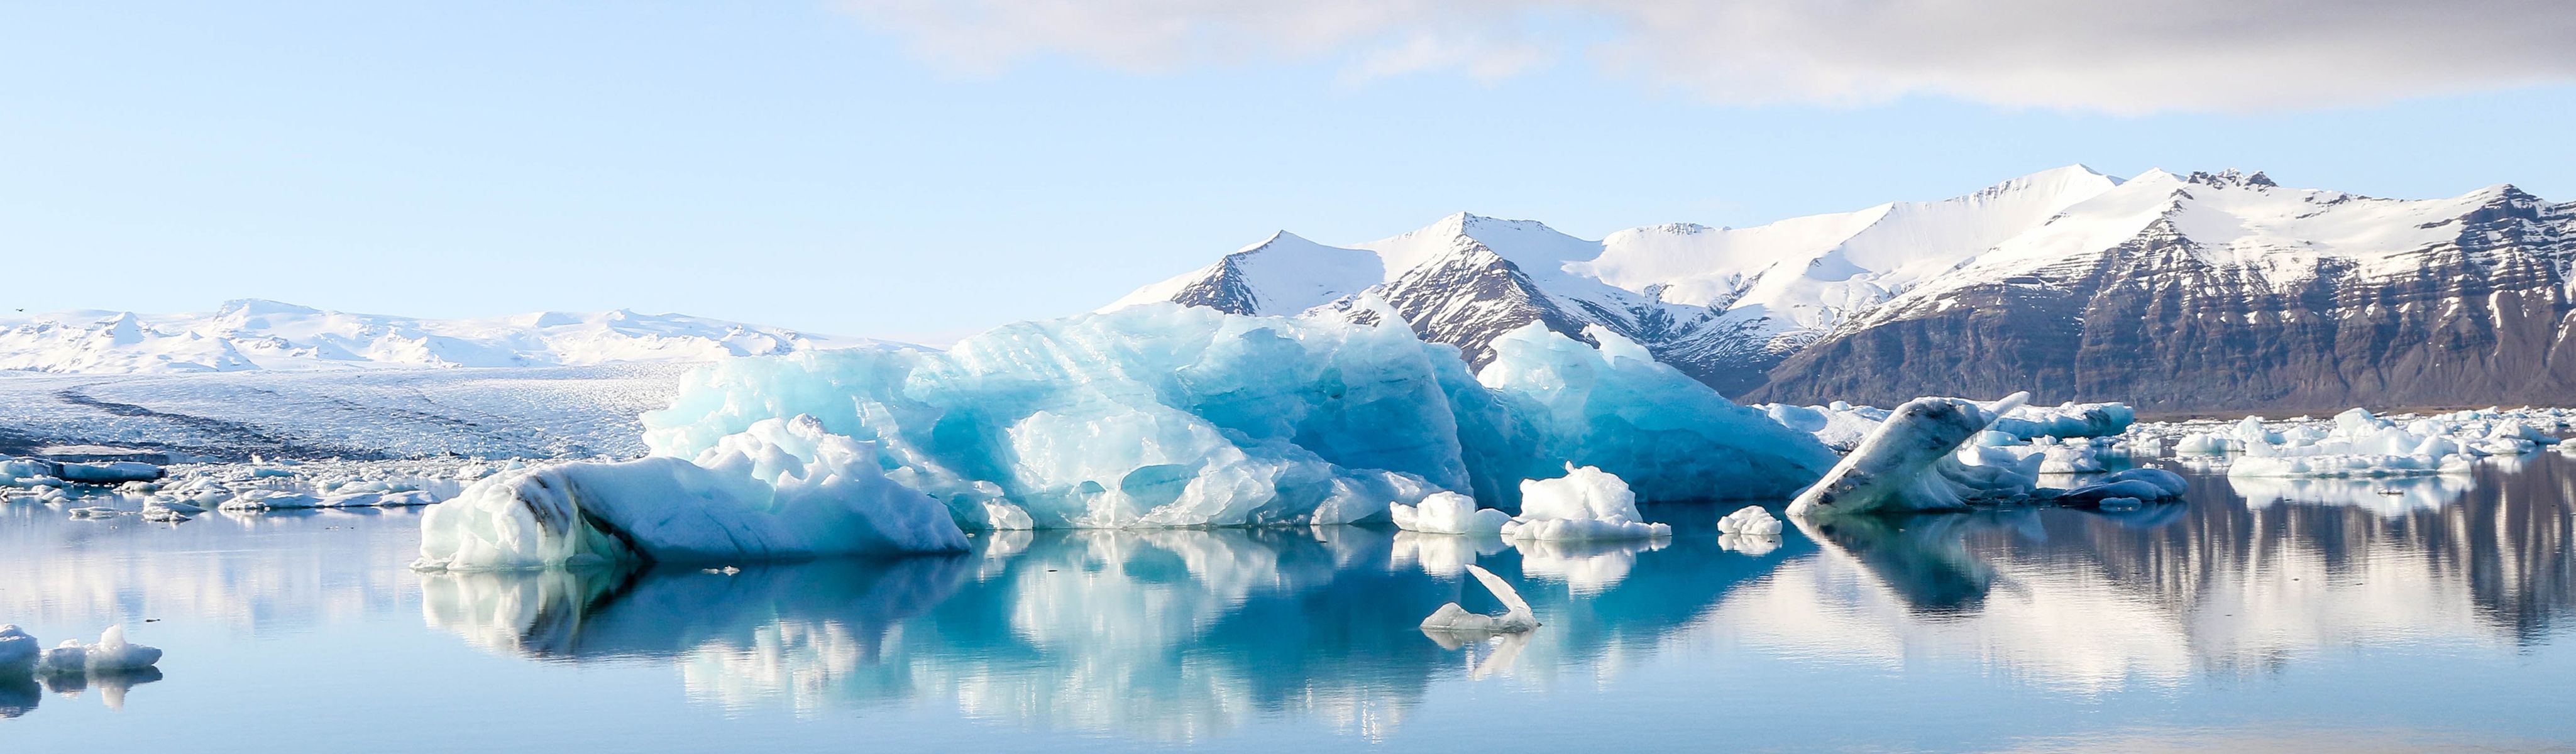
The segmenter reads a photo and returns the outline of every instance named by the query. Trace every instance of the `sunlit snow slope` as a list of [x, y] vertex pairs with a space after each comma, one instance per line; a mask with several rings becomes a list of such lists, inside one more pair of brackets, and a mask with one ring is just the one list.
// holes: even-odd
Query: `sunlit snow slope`
[[1622, 230], [1592, 242], [1535, 223], [1459, 214], [1394, 238], [1336, 248], [1282, 233], [1204, 268], [1134, 291], [1110, 308], [1163, 299], [1245, 313], [1284, 314], [1316, 307], [1364, 319], [1392, 309], [1428, 339], [1456, 344], [1481, 365], [1492, 337], [1532, 321], [1572, 336], [1595, 324], [1645, 344], [1657, 357], [1733, 395], [1801, 403], [1839, 399], [1887, 404], [1920, 395], [2000, 395], [2028, 388], [2042, 401], [2118, 400], [2153, 409], [2298, 408], [2576, 400], [2576, 356], [2576, 339], [2566, 275], [2576, 258], [2576, 205], [2550, 203], [2501, 184], [2444, 200], [2396, 200], [2279, 186], [2261, 173], [2148, 173], [2126, 181], [2074, 165], [2023, 176], [1950, 200], [1895, 203], [1738, 229], [1679, 224]]
[[877, 341], [817, 335], [784, 329], [672, 314], [644, 314], [623, 310], [593, 313], [544, 312], [489, 319], [441, 320], [329, 311], [264, 300], [236, 300], [208, 313], [151, 315], [128, 312], [87, 311], [0, 317], [0, 370], [85, 374], [154, 374], [264, 370], [336, 370], [381, 367], [498, 367], [575, 366], [644, 361], [701, 361], [727, 356], [780, 354], [809, 349], [885, 345]]

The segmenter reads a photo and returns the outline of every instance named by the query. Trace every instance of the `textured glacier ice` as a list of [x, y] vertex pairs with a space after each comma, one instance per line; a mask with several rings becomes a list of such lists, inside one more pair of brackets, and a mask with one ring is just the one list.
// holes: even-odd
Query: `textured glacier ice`
[[1425, 619], [1420, 627], [1426, 631], [1461, 633], [1521, 633], [1537, 628], [1540, 624], [1527, 602], [1506, 582], [1483, 568], [1470, 564], [1464, 569], [1488, 589], [1506, 609], [1501, 615], [1488, 615], [1469, 612], [1456, 602], [1446, 603]]
[[1452, 346], [1424, 343], [1392, 317], [1373, 325], [1326, 319], [1250, 317], [1171, 305], [1145, 305], [1051, 321], [1017, 323], [966, 339], [947, 351], [844, 351], [725, 361], [690, 376], [671, 408], [646, 416], [647, 442], [657, 456], [689, 457], [755, 421], [795, 414], [813, 415], [828, 432], [880, 443], [888, 476], [939, 501], [967, 528], [1133, 527], [1384, 521], [1394, 504], [1414, 505], [1435, 491], [1469, 493], [1506, 509], [1516, 503], [1518, 483], [1572, 461], [1627, 476], [1651, 499], [1784, 495], [1831, 466], [1830, 451], [1743, 408], [1605, 331], [1597, 348], [1533, 326], [1496, 339], [1497, 361], [1472, 378]]
[[1920, 398], [1897, 407], [1879, 429], [1812, 486], [1798, 494], [1787, 512], [1792, 516], [1823, 516], [1855, 513], [1965, 509], [1969, 500], [2026, 494], [2034, 488], [2037, 456], [2026, 461], [1999, 449], [1972, 444], [1999, 417], [2027, 399], [2027, 393], [2018, 393], [1990, 406], [1955, 398]]
[[812, 418], [766, 419], [716, 441], [692, 461], [663, 457], [616, 463], [583, 462], [515, 471], [481, 480], [449, 502], [425, 510], [421, 554], [413, 567], [428, 570], [508, 570], [640, 558], [673, 563], [721, 562], [878, 553], [960, 551], [966, 547], [965, 536], [936, 501], [887, 479], [874, 444], [827, 432]]
[[1475, 500], [1463, 494], [1444, 491], [1428, 495], [1417, 507], [1399, 503], [1389, 506], [1393, 521], [1400, 530], [1432, 534], [1497, 534], [1513, 518], [1502, 510], [1489, 508], [1479, 509]]

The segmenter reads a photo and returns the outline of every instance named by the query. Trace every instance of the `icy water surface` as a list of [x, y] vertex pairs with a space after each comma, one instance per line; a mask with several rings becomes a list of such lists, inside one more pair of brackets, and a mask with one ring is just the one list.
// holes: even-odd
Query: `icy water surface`
[[[2576, 461], [2549, 454], [2483, 467], [2474, 478], [2239, 485], [2198, 475], [2189, 504], [2121, 514], [2029, 509], [1789, 531], [1777, 549], [1757, 555], [1721, 548], [1709, 506], [1650, 508], [1679, 533], [1664, 545], [1531, 549], [1362, 528], [1006, 534], [979, 537], [970, 556], [704, 571], [423, 577], [404, 568], [418, 540], [414, 512], [204, 517], [172, 528], [133, 520], [77, 521], [39, 505], [0, 506], [0, 616], [51, 644], [128, 620], [133, 639], [168, 650], [159, 675], [73, 689], [0, 679], [0, 750], [348, 751], [1069, 750], [1160, 748], [1462, 750], [2551, 750], [2576, 748], [2576, 653], [2569, 648], [2576, 570], [2568, 550], [2576, 504]], [[1449, 648], [1414, 627], [1444, 601], [1494, 607], [1459, 571], [1474, 561], [1519, 584], [1546, 625], [1526, 638]]]

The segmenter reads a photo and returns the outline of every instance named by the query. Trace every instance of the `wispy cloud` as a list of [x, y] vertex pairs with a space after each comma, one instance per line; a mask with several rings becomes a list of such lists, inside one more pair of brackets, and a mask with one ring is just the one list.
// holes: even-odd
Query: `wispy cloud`
[[2386, 102], [2402, 98], [2576, 80], [2576, 3], [2554, 0], [2168, 0], [2157, 2], [2094, 2], [2090, 0], [1036, 0], [841, 0], [856, 17], [901, 35], [923, 58], [964, 71], [995, 72], [1036, 56], [1067, 55], [1126, 70], [1159, 71], [1270, 60], [1328, 60], [1357, 79], [1443, 69], [1491, 80], [1566, 61], [1570, 50], [1606, 71], [1668, 85], [1718, 102], [1866, 104], [1926, 93], [1994, 104], [2135, 113], [2157, 111], [2265, 111]]

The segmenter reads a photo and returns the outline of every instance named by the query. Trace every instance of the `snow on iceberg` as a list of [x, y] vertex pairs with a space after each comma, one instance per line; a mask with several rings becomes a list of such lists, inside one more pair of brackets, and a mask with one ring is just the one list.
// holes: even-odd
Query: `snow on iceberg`
[[1335, 319], [1251, 317], [1165, 304], [1007, 326], [963, 340], [948, 351], [840, 351], [722, 362], [690, 376], [670, 409], [646, 415], [646, 442], [656, 456], [690, 457], [756, 421], [810, 414], [829, 432], [880, 443], [889, 477], [940, 502], [966, 528], [1153, 527], [1345, 523], [1388, 518], [1392, 504], [1414, 505], [1436, 491], [1460, 492], [1508, 506], [1516, 483], [1569, 460], [1632, 476], [1649, 497], [1694, 498], [1788, 493], [1830, 467], [1831, 452], [1653, 360], [1634, 344], [1602, 332], [1598, 349], [1534, 326], [1496, 339], [1497, 361], [1472, 378], [1453, 346], [1424, 343], [1394, 317], [1363, 325]]
[[1972, 442], [2001, 416], [2027, 399], [2027, 393], [2017, 393], [1990, 406], [1955, 398], [1919, 398], [1897, 407], [1879, 429], [1812, 486], [1798, 494], [1787, 511], [1793, 517], [1859, 513], [1965, 509], [1971, 499], [2007, 498], [2034, 490], [2037, 455], [2027, 461]]
[[1576, 467], [1568, 463], [1563, 478], [1525, 480], [1521, 486], [1521, 513], [1502, 526], [1499, 533], [1509, 540], [1576, 541], [1630, 539], [1670, 536], [1669, 524], [1644, 522], [1636, 507], [1636, 495], [1621, 478], [1595, 467]]
[[616, 463], [583, 462], [515, 471], [481, 480], [456, 497], [423, 513], [421, 556], [412, 566], [424, 570], [507, 570], [639, 559], [676, 563], [721, 562], [878, 553], [963, 551], [966, 537], [937, 502], [886, 477], [875, 445], [830, 433], [810, 417], [759, 421], [712, 444], [692, 461], [663, 457]]
[[1508, 583], [1481, 567], [1470, 564], [1464, 569], [1482, 583], [1506, 609], [1501, 615], [1488, 615], [1469, 612], [1456, 602], [1445, 603], [1421, 623], [1421, 629], [1428, 632], [1479, 633], [1521, 633], [1537, 628], [1540, 624], [1527, 602]]
[[1428, 495], [1417, 507], [1400, 503], [1389, 506], [1393, 521], [1400, 530], [1432, 534], [1497, 534], [1513, 517], [1498, 509], [1478, 509], [1475, 499], [1459, 493], [1442, 491]]

